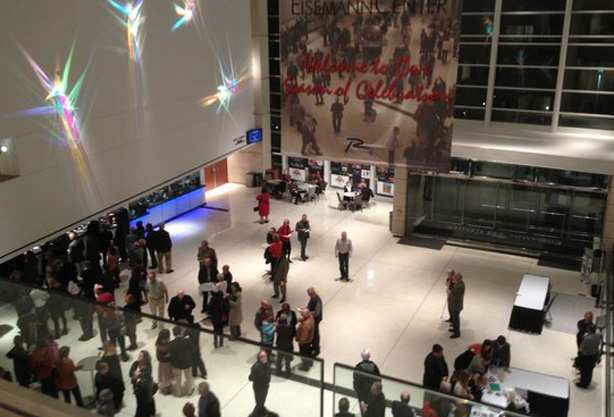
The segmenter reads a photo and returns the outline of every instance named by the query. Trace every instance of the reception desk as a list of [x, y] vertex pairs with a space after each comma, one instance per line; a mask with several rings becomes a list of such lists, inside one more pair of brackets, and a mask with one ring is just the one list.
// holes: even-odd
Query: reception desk
[[205, 195], [205, 187], [201, 187], [151, 207], [147, 208], [147, 213], [130, 221], [130, 226], [135, 227], [137, 222], [141, 221], [145, 226], [148, 222], [155, 226], [159, 224], [170, 220], [205, 204], [206, 200]]

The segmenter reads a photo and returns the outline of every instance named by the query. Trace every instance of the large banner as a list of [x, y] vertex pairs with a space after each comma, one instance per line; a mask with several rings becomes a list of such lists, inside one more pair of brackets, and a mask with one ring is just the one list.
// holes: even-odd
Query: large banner
[[395, 165], [418, 171], [449, 171], [460, 24], [460, 0], [281, 0], [281, 47], [283, 94], [282, 152], [287, 155], [308, 157], [321, 155], [333, 161], [382, 165], [392, 169]]

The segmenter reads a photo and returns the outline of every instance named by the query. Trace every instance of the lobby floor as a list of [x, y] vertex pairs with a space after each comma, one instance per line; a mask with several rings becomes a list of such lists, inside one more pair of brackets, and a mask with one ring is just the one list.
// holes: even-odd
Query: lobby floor
[[[571, 359], [576, 353], [575, 334], [545, 329], [541, 335], [530, 335], [508, 330], [508, 324], [516, 291], [523, 274], [528, 272], [550, 277], [555, 292], [575, 296], [585, 296], [589, 288], [579, 281], [579, 273], [539, 266], [534, 259], [449, 246], [437, 250], [401, 244], [388, 232], [388, 216], [392, 206], [390, 199], [377, 198], [368, 209], [355, 213], [337, 210], [335, 193], [329, 190], [328, 199], [301, 205], [272, 200], [270, 224], [260, 225], [253, 209], [257, 190], [234, 184], [228, 184], [207, 194], [208, 205], [219, 210], [200, 208], [167, 223], [166, 227], [173, 239], [173, 275], [161, 275], [172, 296], [180, 287], [195, 298], [199, 312], [202, 301], [198, 294], [196, 251], [202, 239], [207, 239], [217, 252], [220, 265], [228, 264], [233, 275], [243, 288], [243, 336], [258, 341], [258, 334], [252, 323], [261, 299], [273, 295], [272, 284], [264, 274], [263, 245], [269, 226], [279, 227], [285, 217], [294, 225], [303, 213], [308, 215], [313, 232], [307, 250], [310, 259], [306, 262], [299, 261], [299, 243], [293, 239], [293, 260], [288, 277], [288, 300], [293, 308], [305, 306], [308, 300], [306, 289], [312, 285], [322, 297], [324, 308], [321, 326], [321, 356], [325, 361], [325, 380], [332, 383], [334, 362], [353, 365], [360, 360], [360, 350], [368, 348], [383, 374], [418, 383], [422, 380], [424, 358], [434, 343], [442, 343], [450, 369], [455, 358], [470, 344], [504, 334], [512, 346], [512, 366], [570, 379], [571, 384], [570, 417], [599, 416], [603, 414], [602, 364], [596, 367], [592, 386], [587, 390], [579, 390], [573, 383], [574, 375]], [[251, 386], [247, 380], [249, 368], [255, 359], [257, 348], [228, 343], [229, 350], [242, 356], [229, 362], [229, 354], [213, 349], [211, 340], [203, 336], [202, 346], [212, 389], [221, 400], [224, 415], [246, 415], [253, 404]], [[451, 341], [446, 325], [440, 317], [445, 303], [445, 271], [451, 267], [463, 274], [466, 284], [465, 308], [461, 315], [462, 337]], [[333, 250], [336, 238], [345, 230], [355, 247], [350, 262], [351, 283], [335, 281], [339, 274]], [[275, 387], [300, 402], [304, 387], [299, 384], [275, 378], [267, 405], [278, 413], [283, 404], [275, 400]], [[178, 399], [156, 395], [161, 416], [176, 415], [187, 398]], [[74, 345], [71, 356], [77, 360], [93, 353], [100, 342], [98, 337], [85, 344]], [[152, 346], [158, 333], [140, 326], [138, 340]], [[78, 323], [70, 322], [71, 332], [58, 341], [59, 345], [69, 344], [79, 336]], [[89, 374], [81, 373], [80, 382], [85, 395], [91, 392]], [[1, 352], [8, 347], [14, 332], [0, 339]], [[331, 396], [327, 393], [324, 408], [327, 416], [332, 412]], [[116, 295], [121, 300], [128, 283], [124, 282]], [[117, 415], [126, 416], [133, 415], [133, 409], [128, 407]], [[309, 393], [310, 403], [317, 402], [317, 393]], [[10, 366], [2, 354], [0, 365]], [[272, 299], [275, 311], [279, 308], [279, 301]], [[3, 318], [9, 313], [5, 305], [2, 309]], [[314, 415], [296, 410], [295, 415]], [[131, 389], [127, 388], [126, 397], [132, 397]]]

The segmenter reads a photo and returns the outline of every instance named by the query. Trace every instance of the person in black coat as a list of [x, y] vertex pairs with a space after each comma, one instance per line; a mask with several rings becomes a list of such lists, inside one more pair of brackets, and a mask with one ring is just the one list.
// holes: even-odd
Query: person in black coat
[[13, 360], [14, 368], [14, 373], [17, 381], [21, 386], [28, 387], [32, 379], [32, 371], [30, 355], [24, 346], [25, 341], [22, 335], [18, 335], [14, 337], [14, 346], [6, 355], [6, 357]]
[[493, 351], [492, 362], [495, 366], [503, 367], [507, 369], [510, 367], [511, 357], [511, 347], [504, 336], [500, 335], [496, 340]]
[[192, 312], [196, 305], [194, 301], [190, 296], [185, 294], [184, 290], [180, 289], [175, 297], [171, 298], [168, 308], [168, 314], [170, 319], [176, 321], [183, 319], [189, 322], [191, 316], [193, 320]]
[[261, 350], [258, 354], [258, 361], [252, 365], [249, 377], [249, 379], [252, 383], [255, 398], [256, 406], [255, 408], [264, 408], [270, 384], [271, 376], [271, 370], [268, 361], [268, 355], [265, 350]]
[[363, 413], [363, 417], [384, 417], [386, 408], [386, 400], [384, 395], [382, 391], [382, 385], [380, 381], [375, 381], [371, 386], [371, 393], [370, 397], [366, 403], [364, 402], [361, 403], [361, 409]]
[[134, 384], [134, 393], [136, 398], [137, 406], [135, 417], [154, 417], [156, 414], [156, 409], [154, 395], [155, 394], [154, 383], [151, 374], [151, 368], [145, 366], [141, 371]]
[[364, 349], [361, 353], [362, 361], [357, 364], [354, 368], [359, 372], [354, 372], [353, 377], [353, 386], [356, 392], [359, 403], [362, 402], [367, 402], [371, 395], [371, 388], [374, 382], [379, 381], [381, 379], [364, 374], [371, 374], [377, 376], [381, 375], [379, 369], [375, 363], [370, 360], [370, 352], [368, 349]]
[[190, 316], [186, 323], [190, 325], [186, 328], [185, 332], [188, 339], [192, 344], [192, 355], [193, 360], [192, 369], [192, 373], [193, 377], [197, 377], [197, 371], [200, 371], [200, 377], [206, 380], [207, 376], [207, 372], [205, 364], [202, 357], [200, 346], [200, 338], [201, 328], [199, 324], [195, 322], [193, 316]]
[[285, 365], [285, 371], [283, 374], [286, 378], [289, 378], [291, 373], [291, 364], [293, 357], [292, 353], [293, 351], [293, 344], [295, 329], [289, 324], [287, 315], [285, 313], [280, 315], [275, 324], [276, 340], [276, 346], [278, 350], [278, 353], [276, 361], [276, 375], [282, 375], [282, 360]]
[[166, 273], [173, 273], [172, 264], [172, 255], [171, 257], [172, 242], [171, 238], [169, 234], [165, 229], [164, 224], [160, 224], [155, 241], [155, 249], [157, 253], [158, 267], [158, 272], [161, 274], [165, 272], [163, 263], [166, 262]]
[[95, 380], [96, 398], [99, 398], [100, 392], [104, 389], [110, 389], [113, 393], [114, 410], [118, 410], [121, 408], [125, 389], [123, 381], [112, 376], [110, 372], [109, 364], [105, 361], [102, 360], [97, 363], [97, 372], [95, 376]]
[[338, 406], [339, 412], [334, 415], [334, 417], [355, 417], [355, 415], [354, 414], [349, 412], [350, 403], [347, 397], [343, 397], [338, 401]]
[[425, 370], [423, 378], [423, 386], [431, 389], [438, 390], [443, 379], [448, 377], [449, 374], [447, 365], [443, 353], [443, 347], [438, 344], [434, 344], [432, 350], [432, 352], [426, 357], [424, 362]]
[[400, 394], [400, 401], [393, 401], [391, 406], [392, 412], [393, 417], [413, 417], [418, 415], [415, 409], [409, 405], [410, 399], [410, 395], [407, 391]]
[[298, 324], [298, 320], [297, 317], [296, 312], [292, 310], [290, 304], [285, 301], [282, 305], [281, 309], [277, 312], [276, 317], [276, 322], [280, 318], [283, 313], [287, 316], [287, 321], [291, 328], [293, 339], [296, 335], [296, 328]]
[[93, 220], [88, 224], [85, 236], [85, 255], [86, 259], [90, 262], [92, 266], [100, 268], [101, 249], [100, 242], [100, 224], [97, 220]]
[[208, 307], [208, 312], [210, 316], [214, 331], [214, 346], [215, 348], [223, 346], [223, 331], [224, 325], [227, 320], [228, 313], [225, 302], [220, 291], [212, 292], [212, 298]]
[[[217, 268], [213, 264], [213, 260], [210, 258], [206, 258], [203, 264], [201, 264], [199, 269], [198, 278], [199, 284], [212, 283], [218, 283], [218, 272]], [[208, 291], [202, 291], [203, 301], [201, 313], [207, 313], [209, 293]]]
[[[193, 385], [192, 368], [193, 361], [192, 342], [185, 338], [183, 334], [183, 328], [176, 325], [173, 329], [173, 334], [175, 337], [169, 344], [170, 361], [173, 368], [173, 373], [175, 378], [174, 389], [174, 395], [178, 397], [184, 395], [191, 395], [194, 389]], [[181, 383], [182, 379], [182, 374], [185, 380], [183, 388]]]
[[157, 238], [157, 231], [155, 231], [151, 223], [147, 223], [146, 228], [145, 226], [146, 233], [145, 237], [146, 241], [146, 249], [148, 252], [151, 259], [151, 269], [157, 269], [158, 265], [156, 252]]

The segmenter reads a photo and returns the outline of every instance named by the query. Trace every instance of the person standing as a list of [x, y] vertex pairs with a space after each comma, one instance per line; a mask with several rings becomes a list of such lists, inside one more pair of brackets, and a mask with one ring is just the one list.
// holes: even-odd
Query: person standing
[[193, 317], [188, 317], [188, 325], [184, 330], [186, 338], [189, 340], [192, 345], [192, 375], [195, 379], [200, 371], [200, 378], [207, 379], [207, 372], [205, 364], [203, 360], [200, 345], [201, 326], [196, 321], [195, 323]]
[[169, 345], [170, 341], [170, 330], [162, 328], [159, 333], [155, 344], [156, 350], [156, 358], [159, 362], [158, 369], [158, 379], [160, 392], [164, 395], [170, 394], [172, 389], [173, 371], [172, 369]]
[[283, 225], [278, 228], [278, 232], [280, 239], [282, 243], [283, 251], [284, 256], [287, 256], [290, 263], [292, 263], [291, 258], [291, 249], [292, 251], [291, 242], [291, 237], [293, 230], [291, 229], [289, 219], [284, 219]]
[[355, 417], [354, 413], [349, 413], [350, 403], [347, 397], [343, 397], [338, 401], [338, 406], [339, 412], [334, 415], [334, 417]]
[[160, 274], [164, 273], [164, 264], [166, 264], [166, 273], [169, 274], [173, 272], [172, 265], [172, 256], [171, 252], [172, 248], [172, 241], [169, 233], [165, 229], [164, 223], [159, 224], [159, 229], [155, 242], [158, 261], [158, 271]]
[[[201, 263], [198, 274], [198, 278], [199, 284], [214, 284], [218, 282], [217, 275], [218, 277], [218, 271], [215, 267], [211, 258], [205, 258], [203, 263]], [[209, 296], [209, 290], [201, 290], [203, 298], [203, 302], [201, 312], [203, 314], [207, 313], [207, 309]]]
[[123, 313], [125, 328], [125, 333], [128, 337], [130, 343], [126, 350], [137, 350], [137, 335], [136, 330], [138, 321], [141, 315], [141, 308], [132, 294], [125, 294], [125, 303], [123, 309]]
[[18, 335], [13, 338], [14, 347], [6, 354], [6, 357], [13, 360], [14, 372], [17, 382], [24, 387], [28, 387], [32, 379], [32, 375], [31, 360], [28, 351], [24, 346], [25, 340], [23, 336]]
[[272, 236], [273, 240], [268, 249], [268, 255], [270, 258], [271, 269], [270, 273], [271, 275], [271, 280], [273, 279], [273, 275], [277, 266], [279, 259], [281, 259], [283, 251], [283, 245], [278, 234]]
[[597, 334], [594, 325], [588, 328], [587, 332], [582, 341], [579, 352], [578, 362], [580, 373], [580, 379], [575, 385], [581, 388], [588, 388], [592, 380], [593, 372], [595, 366], [601, 352], [601, 337]]
[[229, 320], [230, 336], [231, 340], [238, 338], [241, 334], [241, 329], [240, 327], [243, 320], [242, 307], [242, 290], [238, 282], [233, 282], [230, 287], [231, 289], [227, 297], [229, 305]]
[[260, 217], [260, 224], [267, 223], [269, 222], [268, 217], [270, 213], [270, 196], [266, 187], [262, 187], [260, 194], [256, 196], [258, 212]]
[[281, 289], [281, 303], [285, 302], [286, 298], [286, 291], [287, 277], [289, 269], [289, 261], [287, 257], [282, 257], [278, 262], [273, 275], [274, 290], [275, 292], [272, 298], [278, 298]]
[[439, 390], [442, 381], [446, 380], [449, 374], [447, 364], [443, 352], [443, 347], [438, 344], [434, 344], [431, 351], [425, 359], [424, 364], [425, 369], [422, 383], [424, 387], [435, 390]]
[[386, 143], [386, 147], [388, 151], [388, 169], [390, 170], [394, 167], [396, 159], [396, 151], [400, 146], [400, 142], [398, 138], [399, 133], [400, 129], [398, 126], [394, 126], [392, 131]]
[[208, 313], [211, 319], [213, 325], [214, 335], [214, 348], [223, 347], [223, 330], [225, 322], [225, 315], [227, 318], [227, 312], [225, 308], [225, 304], [220, 291], [216, 291], [212, 293], [211, 301], [208, 306]]
[[321, 299], [313, 287], [307, 288], [307, 293], [310, 298], [309, 303], [308, 301], [307, 309], [311, 312], [315, 322], [313, 339], [312, 344], [312, 352], [313, 356], [318, 356], [320, 352], [320, 332], [319, 330], [320, 324], [323, 318], [323, 304]]
[[460, 314], [463, 309], [463, 303], [465, 290], [465, 286], [462, 275], [460, 273], [456, 273], [453, 277], [453, 285], [451, 289], [447, 291], [448, 297], [448, 304], [450, 313], [451, 327], [450, 331], [452, 332], [451, 339], [455, 339], [460, 337]]
[[380, 375], [379, 369], [375, 363], [370, 360], [370, 352], [368, 349], [364, 349], [361, 353], [362, 360], [355, 367], [356, 371], [353, 375], [353, 387], [356, 392], [359, 403], [366, 403], [370, 397], [371, 387], [375, 381], [379, 381], [379, 378], [372, 377], [364, 374], [370, 374], [378, 376]]
[[213, 392], [210, 391], [209, 383], [205, 382], [201, 382], [198, 386], [198, 391], [200, 395], [198, 403], [198, 417], [221, 417], [220, 409], [220, 405], [219, 401]]
[[336, 97], [335, 102], [331, 106], [330, 110], [332, 114], [332, 120], [333, 128], [335, 133], [341, 133], [341, 126], [343, 115], [344, 109], [344, 105], [340, 101], [339, 97]]
[[158, 263], [157, 259], [156, 250], [157, 231], [155, 231], [151, 223], [147, 223], [145, 228], [146, 232], [146, 249], [149, 253], [149, 257], [151, 260], [151, 269], [158, 269]]
[[260, 308], [256, 311], [254, 319], [254, 325], [259, 332], [260, 334], [262, 331], [262, 322], [264, 319], [265, 312], [268, 310], [272, 312], [273, 314], [273, 310], [272, 307], [267, 299], [262, 299]]
[[177, 295], [170, 300], [168, 308], [168, 313], [170, 320], [177, 321], [182, 319], [187, 320], [191, 315], [192, 317], [192, 312], [195, 307], [195, 303], [191, 296], [185, 294], [183, 289], [177, 291]]
[[249, 381], [251, 381], [253, 387], [256, 405], [256, 408], [264, 407], [269, 389], [271, 376], [271, 370], [268, 361], [268, 355], [265, 350], [261, 350], [258, 354], [257, 361], [252, 365], [249, 377]]
[[299, 370], [308, 371], [312, 365], [312, 361], [305, 358], [312, 356], [312, 344], [315, 328], [315, 322], [311, 312], [307, 309], [300, 309], [301, 317], [300, 315], [299, 324], [295, 338], [299, 346], [299, 353], [303, 356], [302, 363], [299, 367]]
[[[146, 292], [151, 313], [153, 316], [164, 317], [164, 313], [165, 305], [169, 302], [167, 288], [163, 281], [157, 280], [156, 273], [154, 272], [148, 272], [148, 280], [146, 288]], [[154, 320], [152, 325], [152, 329], [156, 329], [158, 325], [158, 321]], [[163, 329], [164, 325], [162, 322], [161, 326]]]
[[156, 414], [156, 409], [154, 395], [154, 382], [151, 373], [152, 372], [151, 367], [143, 367], [140, 371], [134, 383], [134, 393], [136, 398], [137, 406], [135, 417], [154, 417]]
[[335, 246], [335, 255], [339, 260], [339, 267], [341, 276], [338, 280], [349, 282], [349, 259], [352, 253], [353, 248], [351, 240], [347, 238], [347, 234], [344, 230], [341, 235], [341, 237], [337, 239]]
[[207, 240], [203, 240], [198, 250], [197, 254], [197, 258], [200, 264], [200, 265], [204, 265], [206, 259], [210, 257], [213, 267], [217, 269], [218, 261], [217, 255], [215, 249], [209, 246], [209, 242]]
[[[169, 343], [170, 360], [173, 368], [173, 373], [175, 381], [174, 388], [174, 395], [178, 397], [185, 395], [192, 395], [194, 388], [193, 384], [192, 367], [193, 356], [192, 351], [192, 343], [183, 336], [182, 328], [176, 325], [173, 329], [174, 340]], [[184, 378], [184, 383], [182, 387], [182, 374]]]
[[276, 340], [276, 346], [278, 350], [278, 353], [276, 361], [276, 374], [280, 376], [282, 375], [282, 366], [285, 362], [285, 371], [283, 374], [286, 378], [289, 378], [291, 373], [291, 367], [293, 347], [294, 330], [288, 322], [288, 317], [286, 314], [282, 313], [275, 323], [275, 331], [277, 335]]
[[73, 361], [69, 358], [70, 350], [69, 346], [62, 346], [59, 351], [59, 355], [55, 366], [57, 371], [58, 377], [57, 382], [56, 380], [57, 389], [62, 392], [65, 402], [70, 403], [70, 394], [72, 394], [78, 407], [84, 407], [84, 405], [75, 373], [76, 371], [82, 368], [82, 365], [75, 365]]
[[307, 215], [303, 214], [300, 221], [298, 221], [295, 228], [301, 247], [301, 260], [305, 261], [310, 258], [306, 254], [306, 250], [307, 242], [310, 237], [310, 230], [311, 232], [309, 221], [307, 218]]
[[393, 401], [391, 406], [392, 412], [393, 417], [413, 417], [417, 416], [416, 410], [409, 405], [410, 401], [410, 396], [409, 392], [402, 392], [400, 395], [400, 400]]
[[361, 410], [363, 414], [363, 417], [384, 417], [386, 408], [386, 400], [382, 390], [382, 385], [380, 381], [376, 381], [371, 384], [370, 390], [370, 396], [367, 402], [361, 402]]

